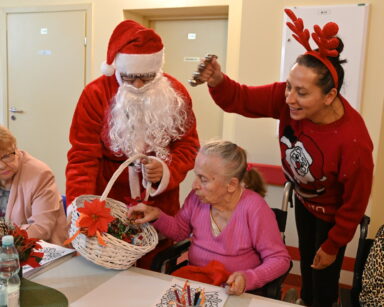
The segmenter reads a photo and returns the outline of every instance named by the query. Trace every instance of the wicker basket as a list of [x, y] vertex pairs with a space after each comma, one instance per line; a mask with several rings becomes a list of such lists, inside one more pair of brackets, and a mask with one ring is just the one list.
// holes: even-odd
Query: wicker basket
[[[158, 236], [156, 230], [150, 224], [146, 223], [141, 225], [142, 230], [142, 234], [144, 238], [141, 246], [131, 244], [117, 238], [107, 233], [103, 233], [102, 237], [106, 244], [105, 246], [100, 245], [96, 237], [89, 237], [81, 233], [72, 241], [73, 247], [85, 258], [97, 264], [107, 268], [121, 270], [129, 268], [141, 257], [155, 248], [158, 243]], [[84, 201], [91, 201], [95, 199], [106, 200], [106, 207], [111, 208], [111, 215], [116, 218], [120, 219], [125, 224], [129, 224], [126, 214], [128, 210], [127, 206], [123, 203], [106, 197], [115, 181], [124, 169], [132, 162], [138, 159], [145, 157], [144, 155], [136, 155], [126, 161], [116, 170], [105, 189], [102, 196], [88, 195], [83, 195], [76, 198], [72, 204], [73, 208], [71, 220], [71, 226], [69, 232], [70, 237], [74, 235], [78, 230], [76, 222], [80, 215], [77, 209], [84, 206]], [[147, 200], [149, 193], [148, 193], [150, 186], [147, 187], [146, 200]]]

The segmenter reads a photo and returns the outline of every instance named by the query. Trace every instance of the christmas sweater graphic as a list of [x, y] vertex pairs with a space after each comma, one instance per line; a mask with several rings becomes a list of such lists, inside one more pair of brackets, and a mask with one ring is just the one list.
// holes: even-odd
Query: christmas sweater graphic
[[302, 198], [313, 198], [321, 195], [325, 193], [325, 187], [324, 183], [327, 178], [323, 174], [324, 158], [321, 150], [311, 137], [302, 133], [295, 135], [293, 130], [289, 125], [284, 129], [284, 133], [280, 138], [282, 154], [282, 161], [283, 169], [285, 174], [291, 182], [295, 183], [295, 190]]

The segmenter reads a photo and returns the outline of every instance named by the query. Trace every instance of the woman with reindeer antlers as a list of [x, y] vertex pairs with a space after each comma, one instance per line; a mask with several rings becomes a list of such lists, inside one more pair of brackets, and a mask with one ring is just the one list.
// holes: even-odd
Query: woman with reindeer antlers
[[279, 137], [283, 168], [286, 178], [295, 185], [295, 213], [299, 242], [302, 283], [301, 295], [302, 303], [308, 306], [330, 306], [337, 301], [339, 276], [346, 245], [352, 239], [356, 229], [365, 212], [371, 190], [373, 169], [373, 161], [372, 157], [373, 145], [363, 119], [340, 93], [344, 77], [343, 62], [339, 56], [343, 49], [343, 43], [336, 35], [338, 31], [338, 24], [331, 22], [321, 28], [316, 24], [311, 36], [319, 48], [313, 51], [309, 44], [310, 34], [304, 27], [302, 18], [297, 18], [293, 12], [287, 9], [286, 13], [292, 21], [286, 24], [294, 32], [293, 37], [308, 50], [298, 57], [286, 81], [262, 86], [248, 86], [239, 84], [223, 74], [215, 56], [211, 56], [199, 66], [199, 73], [195, 73], [192, 85], [207, 82], [212, 98], [225, 111], [240, 114], [247, 117], [271, 117], [279, 120]]

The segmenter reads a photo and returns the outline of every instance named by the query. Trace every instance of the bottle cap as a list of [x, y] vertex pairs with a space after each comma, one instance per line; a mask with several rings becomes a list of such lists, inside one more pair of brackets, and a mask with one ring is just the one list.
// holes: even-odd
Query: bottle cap
[[6, 235], [2, 237], [2, 244], [3, 246], [7, 246], [14, 245], [14, 239], [12, 235]]

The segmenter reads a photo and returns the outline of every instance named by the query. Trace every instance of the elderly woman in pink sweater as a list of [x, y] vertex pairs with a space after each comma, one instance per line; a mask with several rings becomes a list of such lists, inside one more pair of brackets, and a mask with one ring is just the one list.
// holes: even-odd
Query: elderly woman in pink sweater
[[0, 126], [0, 217], [17, 225], [26, 230], [29, 237], [41, 239], [51, 243], [62, 245], [67, 236], [67, 232], [68, 224], [66, 220], [65, 213], [61, 201], [61, 197], [58, 191], [53, 173], [47, 165], [33, 157], [26, 152], [17, 149], [15, 138], [6, 127]]
[[192, 241], [188, 256], [191, 265], [204, 266], [213, 260], [220, 261], [231, 274], [227, 281], [230, 286], [227, 293], [239, 295], [245, 291], [260, 288], [288, 271], [290, 263], [290, 258], [280, 235], [274, 213], [259, 193], [264, 194], [266, 190], [254, 170], [247, 171], [247, 160], [245, 151], [235, 144], [225, 141], [214, 141], [208, 143], [201, 148], [196, 158], [194, 171], [196, 177], [193, 184], [193, 189], [185, 201], [183, 207], [175, 217], [167, 215], [158, 208], [140, 204], [131, 208], [128, 213], [128, 217], [135, 217], [135, 222], [140, 223], [156, 220], [153, 224], [158, 231], [176, 241], [180, 241], [190, 237]]

